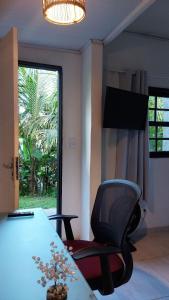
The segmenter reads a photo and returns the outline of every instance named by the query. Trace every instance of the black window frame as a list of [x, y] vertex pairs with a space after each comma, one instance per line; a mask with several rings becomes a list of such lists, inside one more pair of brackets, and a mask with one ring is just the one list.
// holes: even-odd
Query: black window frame
[[[57, 192], [57, 199], [56, 214], [62, 214], [62, 171], [63, 151], [63, 74], [62, 67], [48, 64], [34, 62], [21, 60], [18, 60], [18, 67], [25, 67], [29, 68], [42, 69], [50, 71], [58, 71], [59, 77], [59, 105], [58, 126], [58, 138], [59, 146], [57, 149], [57, 171], [56, 175], [59, 180], [58, 179]], [[61, 237], [61, 233], [62, 229], [61, 222], [56, 222], [56, 230], [60, 237]]]
[[149, 92], [149, 96], [154, 96], [155, 98], [155, 107], [153, 108], [149, 108], [148, 106], [148, 111], [154, 111], [155, 121], [149, 121], [149, 126], [151, 126], [155, 127], [155, 137], [151, 138], [149, 136], [149, 140], [154, 140], [155, 142], [156, 151], [150, 151], [150, 157], [153, 158], [162, 158], [169, 157], [169, 151], [157, 151], [157, 142], [160, 140], [168, 140], [169, 142], [169, 137], [167, 138], [159, 138], [157, 135], [157, 128], [160, 126], [169, 128], [169, 121], [167, 122], [161, 122], [156, 120], [157, 115], [157, 111], [169, 111], [169, 109], [161, 109], [157, 107], [157, 97], [165, 97], [169, 99], [169, 89], [165, 88], [151, 87], [150, 86], [148, 90]]

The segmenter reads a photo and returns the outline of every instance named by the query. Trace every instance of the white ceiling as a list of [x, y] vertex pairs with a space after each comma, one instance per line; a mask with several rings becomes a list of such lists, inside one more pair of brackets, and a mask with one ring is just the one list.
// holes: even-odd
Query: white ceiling
[[127, 28], [127, 31], [139, 33], [169, 39], [169, 0], [158, 0], [149, 8], [131, 25]]
[[[91, 39], [105, 40], [113, 32], [120, 26], [121, 32], [124, 28], [125, 20], [127, 20], [127, 25], [133, 20], [132, 12], [143, 3], [151, 3], [156, 0], [86, 0], [87, 17], [82, 23], [65, 27], [53, 25], [44, 20], [42, 14], [42, 0], [0, 0], [0, 37], [6, 34], [9, 29], [15, 25], [18, 29], [20, 42], [25, 43], [51, 47], [69, 49], [79, 50]], [[127, 18], [130, 16], [131, 14], [131, 18]]]

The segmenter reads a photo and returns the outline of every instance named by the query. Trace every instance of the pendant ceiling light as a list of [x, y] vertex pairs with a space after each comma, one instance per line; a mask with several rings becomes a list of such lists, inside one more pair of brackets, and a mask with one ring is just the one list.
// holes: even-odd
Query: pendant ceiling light
[[68, 25], [81, 22], [85, 17], [86, 12], [85, 7], [85, 0], [43, 0], [43, 13], [46, 20], [55, 24], [62, 25]]

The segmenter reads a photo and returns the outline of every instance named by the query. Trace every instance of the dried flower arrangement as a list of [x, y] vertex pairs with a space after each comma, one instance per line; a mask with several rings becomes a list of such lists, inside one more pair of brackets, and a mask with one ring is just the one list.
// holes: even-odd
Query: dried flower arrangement
[[[66, 256], [66, 250], [57, 251], [57, 247], [54, 242], [51, 242], [50, 245], [51, 249], [50, 250], [52, 257], [49, 263], [43, 263], [43, 261], [39, 258], [41, 257], [34, 256], [32, 257], [36, 264], [38, 269], [44, 274], [37, 282], [43, 286], [44, 287], [46, 286], [47, 282], [52, 280], [54, 281], [54, 285], [48, 289], [48, 293], [63, 294], [67, 293], [68, 288], [65, 282], [69, 279], [71, 283], [72, 282], [78, 279], [75, 275], [76, 267], [72, 264], [68, 262], [68, 258]], [[55, 298], [50, 297], [52, 299], [62, 299], [62, 298], [57, 298], [57, 294]], [[49, 297], [46, 299], [51, 299]], [[67, 249], [70, 250], [72, 249]], [[63, 297], [64, 300], [65, 298]]]

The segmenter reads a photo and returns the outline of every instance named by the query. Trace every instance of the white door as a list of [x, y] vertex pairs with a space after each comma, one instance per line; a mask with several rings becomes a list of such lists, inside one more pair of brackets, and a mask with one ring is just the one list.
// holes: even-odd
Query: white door
[[0, 40], [0, 214], [3, 213], [11, 212], [17, 208], [18, 206], [19, 185], [18, 178], [18, 51], [17, 32], [16, 28], [12, 28], [8, 34]]

